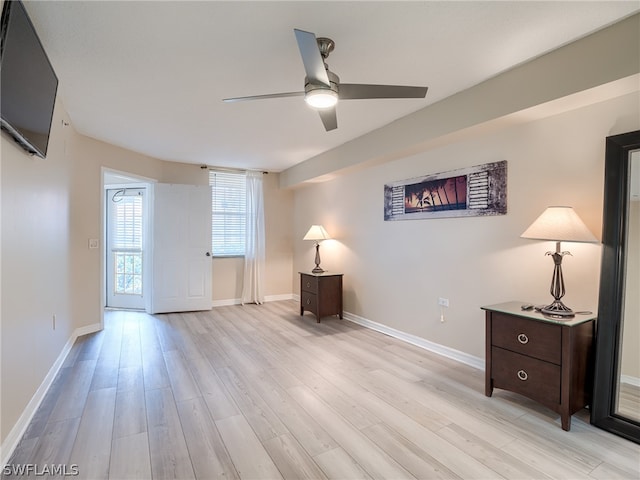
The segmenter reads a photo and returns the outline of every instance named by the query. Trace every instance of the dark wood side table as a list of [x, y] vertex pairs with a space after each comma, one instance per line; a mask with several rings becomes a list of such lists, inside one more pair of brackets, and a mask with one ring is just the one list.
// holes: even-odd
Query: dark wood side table
[[561, 319], [551, 317], [533, 310], [521, 310], [523, 303], [515, 301], [482, 307], [486, 314], [486, 350], [485, 395], [491, 397], [494, 388], [505, 389], [528, 397], [560, 414], [563, 430], [569, 430], [572, 414], [589, 404], [592, 386], [595, 315], [590, 314]]
[[300, 272], [300, 315], [303, 315], [305, 310], [309, 311], [315, 314], [318, 324], [321, 318], [330, 315], [338, 315], [341, 320], [343, 317], [343, 295], [342, 284], [343, 274], [339, 273], [324, 272], [322, 273]]

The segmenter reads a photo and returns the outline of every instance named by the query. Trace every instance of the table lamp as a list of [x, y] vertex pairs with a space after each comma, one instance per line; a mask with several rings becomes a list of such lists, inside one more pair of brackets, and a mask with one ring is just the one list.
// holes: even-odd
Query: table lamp
[[324, 272], [320, 265], [319, 242], [323, 240], [330, 239], [329, 235], [324, 228], [320, 225], [312, 225], [302, 240], [312, 240], [316, 242], [315, 246], [316, 250], [315, 261], [315, 267], [312, 271], [312, 273], [320, 273]]
[[556, 250], [545, 253], [553, 257], [554, 269], [551, 283], [550, 292], [554, 299], [552, 303], [542, 308], [541, 313], [557, 316], [573, 316], [574, 312], [561, 301], [565, 293], [565, 288], [561, 265], [563, 257], [571, 254], [567, 251], [561, 251], [560, 245], [562, 241], [585, 243], [598, 243], [597, 238], [593, 235], [575, 212], [572, 207], [560, 206], [550, 206], [521, 234], [521, 238], [556, 241]]

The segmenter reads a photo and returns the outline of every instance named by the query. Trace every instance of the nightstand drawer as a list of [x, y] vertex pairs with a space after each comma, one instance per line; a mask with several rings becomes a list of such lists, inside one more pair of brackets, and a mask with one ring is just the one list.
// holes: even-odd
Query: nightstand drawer
[[311, 275], [307, 275], [301, 274], [301, 292], [309, 292], [314, 294], [318, 294], [318, 278]]
[[559, 365], [561, 364], [561, 330], [558, 326], [529, 320], [499, 313], [493, 313], [492, 345]]
[[560, 404], [561, 367], [557, 365], [499, 348], [492, 347], [492, 376], [495, 387], [510, 390], [546, 404]]
[[318, 298], [315, 294], [305, 291], [301, 291], [301, 307], [307, 310], [314, 311], [314, 313], [317, 309], [318, 302]]

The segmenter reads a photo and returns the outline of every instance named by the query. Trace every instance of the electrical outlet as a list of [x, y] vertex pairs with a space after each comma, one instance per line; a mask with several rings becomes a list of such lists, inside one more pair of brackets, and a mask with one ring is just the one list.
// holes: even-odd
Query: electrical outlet
[[91, 239], [91, 237], [88, 241], [88, 245], [89, 249], [95, 249], [99, 248], [99, 243], [98, 239]]
[[438, 305], [442, 307], [449, 307], [449, 299], [448, 299], [440, 297], [438, 299]]

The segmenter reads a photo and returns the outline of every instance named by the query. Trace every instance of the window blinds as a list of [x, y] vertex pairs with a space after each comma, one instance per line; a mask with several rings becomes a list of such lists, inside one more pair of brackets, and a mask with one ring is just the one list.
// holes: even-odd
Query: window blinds
[[142, 190], [136, 189], [125, 189], [114, 192], [110, 199], [113, 203], [112, 214], [114, 217], [112, 224], [111, 235], [111, 248], [115, 251], [131, 251], [129, 250], [141, 251], [143, 247], [143, 243]]
[[209, 182], [212, 188], [212, 251], [214, 256], [242, 256], [245, 252], [245, 227], [246, 205], [246, 177], [244, 173], [209, 171]]

